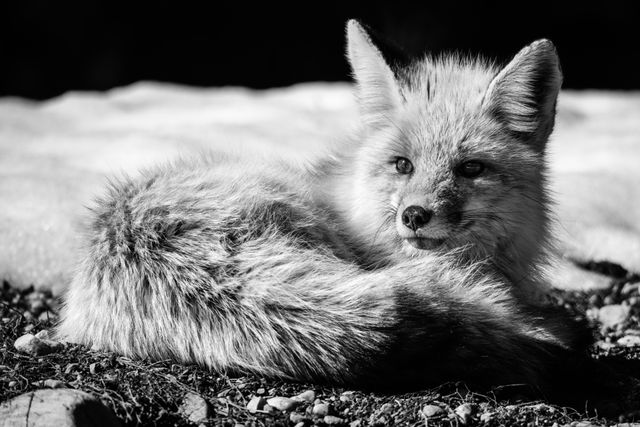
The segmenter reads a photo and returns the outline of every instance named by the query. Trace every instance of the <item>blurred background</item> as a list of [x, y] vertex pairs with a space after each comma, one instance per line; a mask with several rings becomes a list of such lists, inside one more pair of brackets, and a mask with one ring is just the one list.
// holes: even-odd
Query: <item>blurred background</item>
[[505, 61], [527, 43], [545, 36], [556, 43], [561, 57], [567, 88], [640, 89], [640, 1], [581, 2], [573, 4], [558, 1], [512, 2], [401, 1], [299, 2], [289, 5], [270, 2], [209, 2], [205, 4], [188, 2], [145, 2], [14, 0], [0, 4], [0, 96], [11, 95], [44, 100], [70, 90], [104, 90], [142, 80], [166, 81], [199, 86], [241, 85], [256, 88], [283, 86], [305, 81], [338, 81], [348, 79], [348, 69], [344, 57], [344, 23], [349, 18], [358, 18], [413, 54], [451, 50], [483, 54]]

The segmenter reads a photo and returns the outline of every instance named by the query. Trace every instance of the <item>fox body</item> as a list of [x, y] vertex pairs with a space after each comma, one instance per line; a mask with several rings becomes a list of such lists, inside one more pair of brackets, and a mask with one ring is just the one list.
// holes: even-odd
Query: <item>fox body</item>
[[540, 272], [547, 244], [548, 198], [545, 187], [544, 149], [553, 127], [556, 99], [562, 79], [554, 46], [544, 39], [525, 48], [503, 69], [482, 61], [454, 57], [424, 58], [407, 67], [392, 69], [360, 24], [351, 20], [348, 26], [348, 55], [357, 85], [362, 127], [336, 154], [306, 168], [228, 154], [177, 162], [142, 172], [140, 177], [114, 182], [92, 210], [84, 257], [67, 293], [58, 334], [67, 340], [134, 356], [173, 359], [205, 365], [219, 371], [239, 371], [299, 380], [409, 388], [458, 379], [481, 385], [527, 383], [549, 393], [573, 374], [582, 335], [560, 314], [539, 305], [537, 296], [544, 287]]

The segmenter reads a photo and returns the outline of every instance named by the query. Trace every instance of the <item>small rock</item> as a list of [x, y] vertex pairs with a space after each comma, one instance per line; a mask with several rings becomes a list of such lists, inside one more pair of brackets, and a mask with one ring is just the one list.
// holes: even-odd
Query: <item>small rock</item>
[[292, 397], [292, 399], [302, 402], [311, 403], [315, 400], [316, 393], [312, 390], [308, 390], [302, 393], [301, 393], [296, 396]]
[[630, 307], [618, 304], [612, 305], [606, 305], [599, 309], [598, 314], [598, 319], [603, 326], [610, 328], [614, 327], [619, 324], [624, 322], [627, 318], [630, 311]]
[[424, 414], [424, 416], [428, 418], [438, 416], [442, 414], [444, 414], [445, 411], [439, 406], [435, 405], [432, 405], [428, 404], [430, 405], [425, 405], [422, 409], [422, 414]]
[[469, 403], [464, 403], [457, 407], [454, 412], [460, 419], [463, 424], [470, 422], [477, 409], [476, 405]]
[[295, 424], [302, 422], [304, 423], [304, 422], [307, 418], [304, 414], [297, 412], [292, 412], [289, 417], [290, 421]]
[[312, 413], [317, 416], [322, 417], [328, 415], [329, 409], [329, 405], [325, 403], [318, 403], [313, 406]]
[[262, 410], [267, 402], [263, 397], [255, 396], [248, 402], [247, 406], [247, 410], [252, 413], [254, 413], [260, 410]]
[[42, 299], [36, 299], [30, 303], [30, 307], [29, 309], [33, 314], [38, 315], [46, 309], [46, 305], [44, 300]]
[[324, 423], [328, 425], [333, 425], [344, 424], [344, 420], [342, 418], [330, 415], [326, 415], [323, 419]]
[[60, 388], [64, 388], [66, 385], [63, 381], [52, 379], [48, 379], [43, 382], [43, 386], [49, 388], [56, 389]]
[[638, 346], [640, 346], [640, 336], [634, 335], [626, 335], [617, 340], [618, 344], [629, 347]]
[[27, 324], [23, 329], [24, 334], [29, 333], [35, 328], [35, 325], [31, 324]]
[[41, 425], [65, 427], [109, 427], [120, 426], [120, 423], [111, 410], [104, 405], [100, 400], [87, 393], [71, 389], [58, 389], [54, 390], [42, 389], [20, 395], [0, 405], [0, 419], [6, 426], [25, 425], [25, 420], [29, 420], [29, 425]]
[[17, 385], [17, 381], [11, 381], [8, 383], [8, 387], [11, 388], [15, 387]]
[[350, 423], [350, 427], [360, 427], [362, 423], [363, 422], [359, 419], [357, 420], [355, 420]]
[[354, 392], [352, 391], [348, 391], [344, 392], [340, 395], [339, 400], [342, 402], [350, 402], [353, 400], [354, 396]]
[[605, 341], [600, 340], [596, 342], [596, 346], [602, 350], [606, 351], [616, 346], [615, 345], [615, 344], [609, 342], [605, 342]]
[[185, 396], [181, 405], [179, 408], [179, 412], [190, 421], [194, 423], [199, 423], [205, 421], [211, 414], [209, 405], [203, 397], [196, 393], [190, 393]]
[[278, 411], [277, 410], [276, 408], [266, 403], [262, 409], [262, 411], [267, 413], [269, 414], [273, 414]]
[[480, 421], [483, 423], [488, 423], [493, 419], [494, 415], [494, 414], [490, 412], [486, 412], [480, 415]]
[[303, 427], [305, 426], [305, 422], [303, 421], [301, 421], [294, 425], [294, 427]]
[[259, 395], [264, 395], [266, 392], [267, 391], [263, 388], [259, 388], [256, 390], [256, 394]]
[[281, 411], [288, 411], [293, 409], [301, 404], [301, 401], [285, 397], [276, 396], [267, 400], [267, 404]]
[[18, 351], [36, 356], [43, 355], [57, 351], [64, 346], [60, 343], [46, 339], [41, 339], [31, 334], [25, 334], [17, 339], [14, 344], [14, 346]]
[[40, 322], [44, 322], [53, 321], [56, 317], [51, 311], [47, 310], [44, 310], [38, 317], [38, 321]]
[[49, 333], [48, 330], [42, 330], [35, 334], [36, 338], [38, 338], [42, 340], [50, 340], [51, 338]]
[[94, 375], [100, 370], [100, 365], [94, 362], [89, 365], [89, 369], [91, 374]]
[[633, 293], [637, 293], [639, 289], [640, 285], [640, 283], [626, 283], [623, 287], [620, 292], [621, 294], [626, 296], [631, 294]]

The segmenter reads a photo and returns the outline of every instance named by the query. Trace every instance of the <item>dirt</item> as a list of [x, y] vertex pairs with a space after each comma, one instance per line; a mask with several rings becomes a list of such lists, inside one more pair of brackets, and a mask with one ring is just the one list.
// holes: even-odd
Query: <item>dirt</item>
[[[489, 426], [512, 425], [535, 426], [609, 424], [640, 419], [640, 414], [629, 413], [607, 418], [590, 417], [582, 412], [541, 402], [511, 397], [509, 401], [498, 397], [497, 390], [483, 394], [471, 391], [463, 384], [453, 383], [411, 394], [389, 395], [271, 380], [254, 376], [232, 377], [215, 373], [193, 365], [183, 365], [167, 361], [134, 360], [112, 353], [95, 351], [75, 345], [66, 345], [63, 351], [37, 357], [17, 353], [12, 343], [21, 335], [51, 328], [56, 320], [59, 301], [46, 292], [39, 292], [32, 289], [18, 290], [3, 282], [0, 298], [0, 403], [28, 391], [45, 387], [44, 381], [50, 379], [62, 381], [64, 386], [92, 393], [110, 407], [125, 425], [194, 425], [179, 409], [187, 393], [197, 393], [207, 401], [211, 416], [199, 424], [214, 426], [275, 426], [348, 425], [352, 427], [373, 425], [434, 426], [480, 425]], [[583, 267], [611, 276], [611, 288], [599, 293], [554, 293], [554, 300], [578, 318], [586, 318], [593, 325], [596, 341], [591, 352], [594, 358], [618, 362], [622, 366], [639, 366], [632, 361], [640, 360], [640, 346], [624, 346], [617, 342], [621, 337], [640, 336], [640, 295], [638, 291], [639, 277], [606, 263], [592, 263]], [[280, 411], [267, 405], [254, 413], [247, 409], [248, 401], [257, 396], [267, 399], [274, 396], [292, 397], [308, 390], [315, 391], [315, 401], [301, 403], [294, 410]], [[600, 328], [594, 319], [602, 306], [616, 304], [630, 306], [630, 313], [627, 320], [610, 328]], [[423, 412], [424, 405], [434, 405], [442, 410], [428, 419]]]

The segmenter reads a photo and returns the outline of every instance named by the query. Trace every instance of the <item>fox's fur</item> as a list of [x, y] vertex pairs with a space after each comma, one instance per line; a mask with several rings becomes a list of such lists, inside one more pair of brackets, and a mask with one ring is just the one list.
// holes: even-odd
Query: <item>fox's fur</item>
[[[540, 306], [537, 295], [544, 286], [540, 273], [548, 241], [548, 197], [545, 182], [544, 147], [553, 128], [556, 99], [562, 79], [556, 52], [550, 41], [540, 40], [523, 49], [505, 68], [457, 56], [426, 57], [407, 67], [392, 69], [357, 21], [348, 23], [348, 55], [357, 84], [362, 127], [336, 155], [305, 169], [281, 163], [232, 155], [213, 155], [197, 160], [184, 160], [143, 172], [138, 178], [115, 181], [93, 209], [84, 258], [67, 294], [58, 334], [69, 341], [139, 357], [168, 358], [205, 365], [217, 371], [245, 371], [282, 378], [370, 386], [418, 387], [450, 380], [463, 380], [484, 386], [525, 382], [549, 394], [559, 390], [553, 387], [575, 380], [583, 337], [563, 315]], [[403, 225], [400, 215], [411, 204], [433, 211], [432, 221], [415, 232]], [[455, 169], [468, 159], [484, 163], [485, 171], [475, 179], [458, 176]], [[394, 167], [397, 157], [411, 159], [413, 173], [400, 175]], [[427, 249], [417, 249], [407, 241], [415, 239]]]

